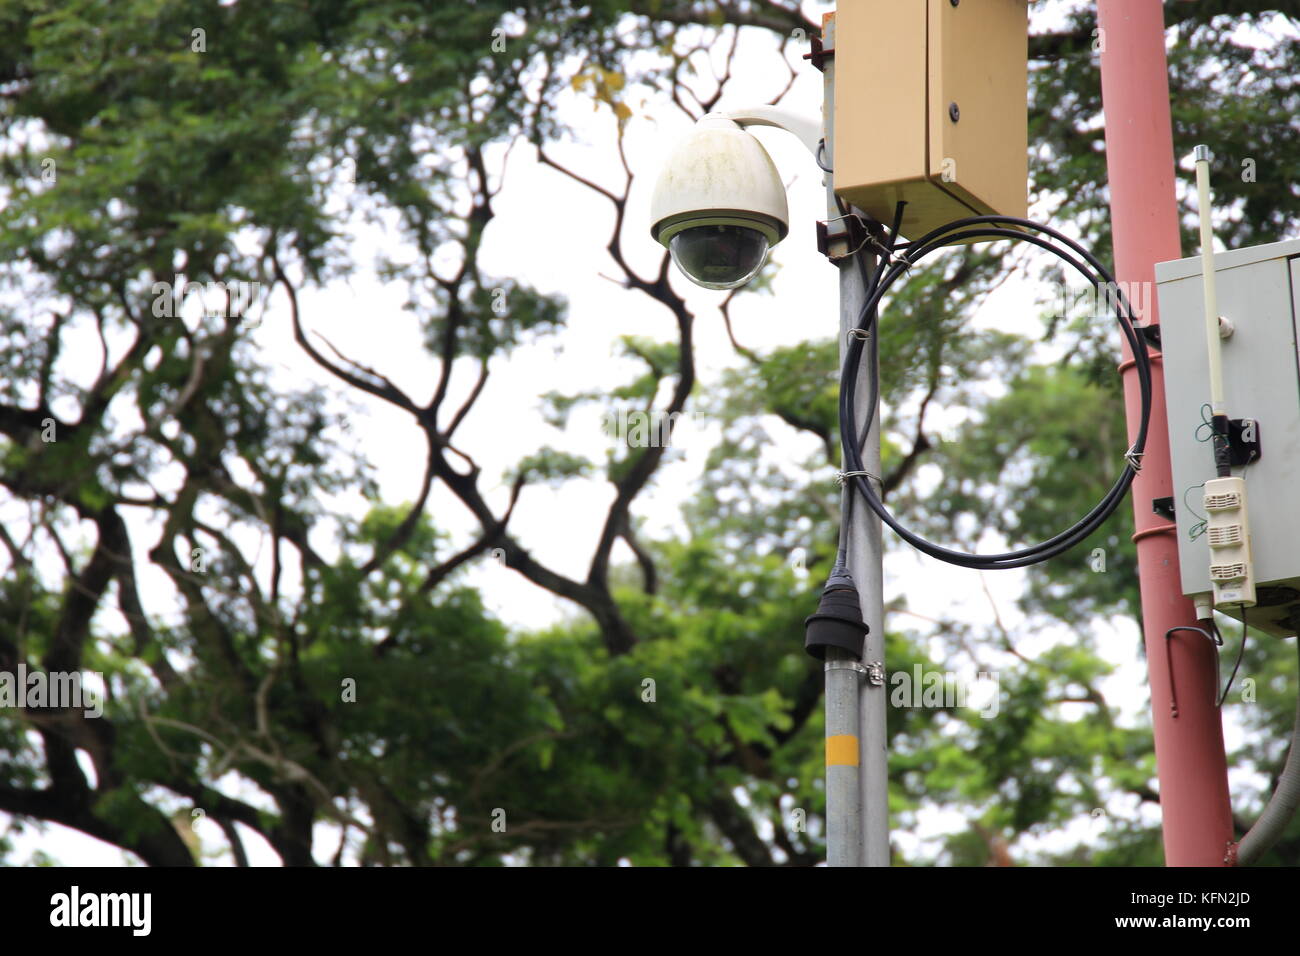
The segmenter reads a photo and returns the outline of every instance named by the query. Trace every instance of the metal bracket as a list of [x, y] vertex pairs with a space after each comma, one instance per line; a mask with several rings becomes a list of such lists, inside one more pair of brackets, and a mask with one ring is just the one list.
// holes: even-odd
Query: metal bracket
[[706, 114], [706, 117], [723, 117], [743, 127], [764, 126], [785, 130], [798, 138], [815, 158], [819, 152], [819, 145], [823, 137], [823, 129], [821, 119], [813, 119], [783, 108], [761, 105], [742, 109]]
[[[819, 252], [825, 256], [833, 263], [837, 263], [853, 255], [872, 238], [864, 219], [855, 213], [825, 221], [817, 221], [816, 226], [817, 247]], [[836, 256], [830, 252], [831, 244], [844, 241], [850, 251]]]
[[810, 61], [815, 68], [823, 72], [825, 68], [824, 59], [835, 57], [833, 47], [828, 49], [824, 48], [821, 34], [814, 33], [810, 36], [811, 44], [811, 52], [803, 54], [802, 58]]
[[1250, 464], [1258, 460], [1262, 455], [1258, 421], [1251, 419], [1231, 419], [1229, 423], [1229, 442], [1230, 462], [1233, 467]]
[[1172, 521], [1175, 520], [1175, 501], [1173, 497], [1162, 497], [1152, 499], [1152, 512], [1166, 518]]
[[866, 679], [871, 686], [883, 686], [885, 682], [885, 672], [883, 662], [879, 661], [873, 661], [865, 664], [859, 661], [843, 660], [832, 660], [824, 662], [824, 671], [845, 669], [853, 671]]
[[867, 667], [858, 661], [846, 660], [827, 660], [824, 665], [824, 670], [827, 671], [843, 669], [854, 671], [863, 676], [869, 676]]

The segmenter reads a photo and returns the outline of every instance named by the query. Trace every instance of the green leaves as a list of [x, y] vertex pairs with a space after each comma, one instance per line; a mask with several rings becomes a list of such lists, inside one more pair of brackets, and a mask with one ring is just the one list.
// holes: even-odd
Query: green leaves
[[513, 469], [513, 473], [528, 482], [536, 481], [557, 486], [568, 479], [588, 474], [593, 467], [591, 462], [583, 457], [549, 448], [545, 448], [534, 454], [527, 456], [519, 461]]

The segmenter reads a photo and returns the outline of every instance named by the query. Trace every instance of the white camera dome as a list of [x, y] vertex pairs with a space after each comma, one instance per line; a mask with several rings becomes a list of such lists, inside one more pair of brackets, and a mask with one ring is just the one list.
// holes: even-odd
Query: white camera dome
[[651, 202], [652, 236], [670, 250], [675, 263], [691, 280], [709, 289], [731, 289], [751, 279], [761, 268], [771, 247], [788, 233], [788, 212], [785, 190], [775, 165], [759, 141], [725, 116], [711, 114], [701, 119], [693, 131], [673, 148], [659, 176]]

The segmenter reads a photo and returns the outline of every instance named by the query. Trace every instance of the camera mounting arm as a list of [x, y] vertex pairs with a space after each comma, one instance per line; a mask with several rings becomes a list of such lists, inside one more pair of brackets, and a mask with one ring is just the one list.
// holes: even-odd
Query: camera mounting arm
[[780, 108], [767, 106], [755, 106], [731, 111], [710, 113], [701, 118], [701, 122], [708, 119], [727, 119], [741, 127], [754, 126], [767, 126], [784, 130], [797, 137], [816, 158], [822, 138], [821, 123]]

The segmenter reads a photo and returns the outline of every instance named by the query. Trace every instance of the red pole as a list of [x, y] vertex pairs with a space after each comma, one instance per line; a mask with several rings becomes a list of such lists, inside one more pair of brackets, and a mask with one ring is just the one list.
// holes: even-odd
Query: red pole
[[[1132, 487], [1143, 621], [1150, 683], [1166, 864], [1170, 866], [1222, 866], [1233, 833], [1221, 720], [1214, 700], [1218, 690], [1217, 656], [1211, 642], [1191, 631], [1176, 632], [1167, 653], [1165, 633], [1172, 627], [1197, 624], [1194, 606], [1181, 592], [1176, 532], [1172, 523], [1152, 511], [1153, 498], [1174, 497], [1176, 508], [1183, 505], [1172, 485], [1162, 363], [1153, 353], [1153, 398], [1149, 435], [1139, 476]], [[1162, 0], [1098, 0], [1101, 75], [1116, 277], [1128, 289], [1141, 288], [1150, 323], [1159, 324], [1154, 283], [1154, 263], [1181, 258]], [[1124, 383], [1130, 438], [1135, 434], [1140, 405], [1137, 375], [1125, 344]], [[1178, 713], [1171, 712], [1171, 658]]]

